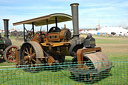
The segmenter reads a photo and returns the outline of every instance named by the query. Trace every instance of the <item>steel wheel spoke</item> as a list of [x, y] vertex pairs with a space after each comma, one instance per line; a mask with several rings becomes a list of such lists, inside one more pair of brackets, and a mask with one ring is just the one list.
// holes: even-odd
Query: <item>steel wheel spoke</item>
[[25, 61], [26, 65], [28, 62], [29, 61]]
[[12, 57], [13, 61], [15, 61], [15, 59], [16, 58]]
[[28, 55], [29, 55], [29, 53], [25, 51], [24, 53]]
[[11, 55], [13, 51], [11, 50], [9, 52]]
[[33, 53], [31, 56], [33, 57], [34, 56], [35, 58], [36, 53]]
[[32, 52], [32, 47], [30, 47], [30, 55]]
[[[24, 53], [28, 55], [24, 56], [24, 59], [26, 64], [29, 63], [30, 65], [28, 66], [32, 67], [33, 67], [33, 66], [36, 62], [36, 60], [34, 58], [36, 54], [37, 53], [33, 53], [32, 50], [33, 50], [31, 46], [27, 46], [29, 47], [25, 48], [26, 51]], [[29, 49], [29, 50], [28, 51], [28, 49]]]
[[34, 59], [31, 60], [34, 61], [36, 64], [36, 60]]
[[27, 53], [29, 54], [28, 48], [26, 48]]
[[8, 59], [9, 61], [11, 57], [11, 56], [12, 55], [7, 55], [9, 56]]

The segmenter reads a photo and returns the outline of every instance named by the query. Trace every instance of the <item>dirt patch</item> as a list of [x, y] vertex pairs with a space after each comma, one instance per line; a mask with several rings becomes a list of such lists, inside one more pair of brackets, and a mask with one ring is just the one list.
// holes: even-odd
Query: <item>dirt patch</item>
[[19, 47], [23, 44], [24, 41], [23, 40], [11, 39], [12, 43], [12, 45], [15, 45]]
[[114, 59], [118, 58], [122, 59], [126, 58], [126, 57], [128, 54], [128, 48], [127, 50], [128, 44], [97, 44], [97, 47], [101, 47], [102, 49], [103, 54], [104, 53], [109, 57], [113, 57]]

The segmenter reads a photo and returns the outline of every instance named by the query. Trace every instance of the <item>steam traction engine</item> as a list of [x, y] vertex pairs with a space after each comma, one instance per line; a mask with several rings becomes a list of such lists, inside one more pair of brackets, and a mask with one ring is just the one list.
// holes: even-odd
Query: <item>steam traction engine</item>
[[8, 62], [15, 62], [16, 60], [16, 56], [15, 53], [17, 48], [18, 50], [18, 47], [13, 45], [12, 44], [11, 40], [9, 38], [8, 27], [8, 23], [9, 19], [3, 19], [4, 23], [4, 36], [3, 38], [0, 33], [0, 51], [1, 60], [3, 58]]
[[[100, 47], [95, 47], [95, 39], [89, 34], [85, 39], [83, 38], [79, 38], [79, 26], [78, 21], [79, 23], [78, 16], [78, 3], [73, 3], [75, 4], [71, 4], [72, 12], [72, 16], [65, 14], [61, 13], [57, 13], [40, 17], [27, 20], [14, 23], [12, 24], [15, 25], [23, 24], [24, 28], [24, 32], [25, 34], [26, 27], [25, 29], [25, 24], [32, 24], [32, 37], [30, 41], [29, 42], [27, 38], [24, 34], [24, 41], [25, 41], [22, 45], [20, 49], [20, 53], [18, 58], [17, 56], [17, 65], [26, 65], [30, 67], [35, 67], [36, 65], [37, 64], [48, 63], [49, 67], [50, 66], [54, 63], [59, 63], [64, 62], [65, 58], [65, 56], [71, 56], [73, 57], [72, 62], [75, 63], [79, 64], [74, 67], [74, 66], [71, 68], [69, 70], [73, 76], [77, 77], [77, 78], [82, 76], [86, 82], [93, 82], [95, 78], [95, 76], [99, 73], [103, 71], [110, 70], [112, 66], [110, 61], [109, 61], [108, 57], [103, 54]], [[60, 29], [57, 24], [57, 23], [66, 21], [70, 21], [71, 19], [73, 22], [73, 39], [71, 36], [71, 32], [65, 27], [64, 29]], [[43, 33], [41, 32], [34, 34], [34, 25], [37, 26], [47, 25], [47, 33]], [[53, 27], [48, 30], [48, 24], [52, 24], [55, 23], [55, 27]], [[31, 68], [28, 70], [32, 70]], [[92, 75], [95, 74], [97, 74], [96, 75]], [[99, 63], [98, 65], [96, 64]]]

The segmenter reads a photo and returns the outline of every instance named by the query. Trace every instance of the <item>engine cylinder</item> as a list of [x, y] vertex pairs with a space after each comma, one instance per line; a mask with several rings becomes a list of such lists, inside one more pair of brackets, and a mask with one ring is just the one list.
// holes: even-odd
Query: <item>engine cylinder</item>
[[61, 41], [67, 41], [71, 39], [71, 32], [67, 29], [62, 29], [60, 33], [60, 37]]

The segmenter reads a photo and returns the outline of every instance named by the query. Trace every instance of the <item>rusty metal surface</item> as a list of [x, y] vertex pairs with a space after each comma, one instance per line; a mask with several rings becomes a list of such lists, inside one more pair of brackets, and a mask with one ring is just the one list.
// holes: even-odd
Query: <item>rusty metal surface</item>
[[19, 66], [17, 65], [20, 65], [20, 60], [19, 53], [19, 49], [16, 49], [16, 65], [17, 69]]
[[56, 47], [56, 50], [54, 49], [50, 46], [49, 45], [49, 50], [51, 54], [58, 55], [62, 55], [69, 56], [68, 48], [69, 47], [65, 45], [65, 46]]
[[40, 44], [40, 43], [45, 42], [47, 42], [48, 41], [46, 37], [47, 36], [45, 32], [40, 33], [42, 32], [38, 33], [36, 33], [33, 37], [31, 41], [34, 41]]
[[74, 61], [79, 65], [72, 66], [71, 69], [69, 69], [72, 74], [73, 75], [77, 78], [81, 78], [80, 74], [81, 76], [82, 74], [82, 77], [86, 83], [88, 83], [89, 84], [94, 82], [98, 75], [99, 75], [103, 72], [106, 71], [106, 73], [110, 72], [110, 70], [112, 67], [112, 65], [110, 61], [106, 55], [105, 55], [101, 52], [101, 48], [99, 47], [94, 47], [96, 48], [79, 49], [78, 48], [77, 54], [77, 58], [74, 58]]
[[62, 29], [60, 33], [60, 40], [64, 42], [70, 40], [71, 38], [71, 31], [70, 33], [69, 29], [65, 29], [67, 28], [63, 29]]
[[83, 54], [89, 52], [96, 52], [101, 51], [101, 48], [100, 47], [96, 47], [94, 48], [82, 49], [78, 49], [77, 52], [77, 59], [79, 66], [78, 64], [78, 68], [82, 68], [84, 67], [80, 64], [84, 64], [82, 63], [83, 59]]
[[31, 41], [36, 41], [34, 42], [40, 43], [39, 39], [39, 35], [41, 34], [37, 33], [33, 36], [33, 37]]
[[97, 69], [99, 71], [104, 69], [107, 68], [111, 67], [111, 63], [107, 56], [105, 55], [101, 52], [97, 52], [89, 54], [84, 54], [84, 56], [90, 59], [94, 65], [95, 69]]
[[57, 41], [64, 42], [69, 41], [71, 38], [71, 32], [67, 29], [63, 29], [59, 32], [52, 32], [48, 33], [48, 37], [47, 37], [49, 42], [53, 42], [52, 41], [54, 42]]
[[51, 56], [49, 56], [48, 59], [48, 65], [51, 66], [53, 62], [54, 63], [55, 63], [55, 59]]
[[101, 48], [99, 47], [95, 48], [91, 48], [85, 49], [79, 49], [77, 52], [77, 60], [79, 65], [78, 66], [78, 68], [83, 68], [83, 65], [81, 65], [82, 64], [84, 63], [81, 61], [83, 61], [83, 57], [84, 57], [90, 60], [94, 65], [95, 69], [99, 70], [98, 71], [102, 70], [106, 68], [108, 68], [112, 66], [110, 61], [108, 57], [101, 52]]

